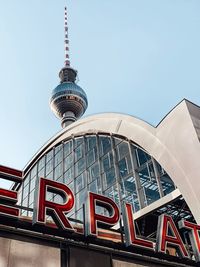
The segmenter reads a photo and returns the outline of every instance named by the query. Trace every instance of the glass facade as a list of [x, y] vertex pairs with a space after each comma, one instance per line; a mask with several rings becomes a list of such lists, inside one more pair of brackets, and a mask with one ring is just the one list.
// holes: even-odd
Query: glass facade
[[[68, 216], [75, 219], [82, 220], [83, 216], [83, 203], [86, 201], [87, 191], [90, 191], [105, 195], [111, 198], [120, 206], [121, 202], [124, 201], [131, 203], [135, 212], [150, 204], [174, 190], [175, 186], [169, 176], [157, 162], [141, 148], [132, 142], [126, 140], [122, 137], [117, 137], [113, 135], [100, 134], [96, 135], [90, 135], [86, 135], [69, 139], [59, 144], [50, 150], [41, 158], [38, 161], [26, 175], [23, 184], [19, 191], [20, 197], [20, 205], [33, 209], [35, 185], [38, 177], [43, 177], [64, 183], [69, 186], [75, 195], [75, 207]], [[47, 197], [48, 200], [60, 203], [62, 200], [61, 196], [48, 192]], [[32, 212], [27, 210], [23, 210], [21, 215], [28, 216], [32, 216]], [[102, 210], [98, 212], [106, 212]]]

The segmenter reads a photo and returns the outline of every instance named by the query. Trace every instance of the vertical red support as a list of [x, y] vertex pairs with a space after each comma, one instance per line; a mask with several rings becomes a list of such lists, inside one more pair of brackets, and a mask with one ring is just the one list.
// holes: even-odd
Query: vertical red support
[[142, 248], [147, 249], [154, 250], [154, 243], [151, 241], [137, 237], [136, 233], [136, 229], [134, 220], [133, 215], [133, 210], [131, 204], [127, 203], [123, 203], [122, 210], [124, 226], [125, 231], [126, 243], [127, 246], [133, 246]]
[[173, 247], [178, 248], [180, 252], [182, 257], [187, 258], [189, 257], [188, 253], [183, 242], [176, 226], [171, 216], [163, 214], [160, 216], [159, 217], [157, 230], [157, 234], [156, 251], [159, 252], [166, 253], [167, 245], [169, 245]]
[[189, 236], [192, 247], [193, 253], [194, 251], [195, 260], [198, 262], [200, 262], [200, 235], [199, 237], [200, 231], [200, 225], [194, 224], [196, 223], [189, 222], [183, 219], [178, 223], [180, 229], [185, 229], [189, 231]]

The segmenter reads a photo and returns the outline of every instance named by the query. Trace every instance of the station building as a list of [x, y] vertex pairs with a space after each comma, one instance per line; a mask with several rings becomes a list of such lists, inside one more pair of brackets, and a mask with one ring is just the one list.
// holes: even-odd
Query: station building
[[[80, 119], [87, 107], [88, 103], [86, 92], [76, 82], [77, 71], [70, 66], [69, 56], [67, 18], [67, 12], [65, 8], [65, 48], [66, 54], [65, 65], [59, 73], [60, 83], [53, 91], [50, 101], [51, 108], [57, 117], [60, 118], [63, 129], [45, 144], [26, 165], [22, 171], [15, 170], [4, 166], [0, 167], [1, 178], [14, 181], [12, 191], [18, 194], [16, 206], [19, 210], [19, 214], [16, 218], [5, 216], [5, 212], [0, 212], [0, 266], [19, 267], [27, 266], [96, 267], [101, 266], [109, 267], [170, 266], [198, 266], [191, 240], [185, 231], [180, 230], [180, 236], [188, 253], [188, 257], [182, 257], [179, 249], [173, 243], [167, 242], [165, 253], [150, 250], [135, 246], [127, 246], [126, 240], [124, 219], [121, 215], [124, 202], [131, 205], [135, 222], [135, 230], [138, 237], [156, 243], [159, 217], [165, 214], [171, 218], [178, 228], [178, 221], [185, 220], [196, 225], [200, 224], [200, 184], [199, 179], [200, 139], [200, 107], [185, 99], [169, 112], [163, 120], [155, 127], [135, 117], [118, 113], [104, 113]], [[74, 193], [75, 203], [70, 212], [66, 215], [70, 223], [76, 229], [76, 233], [65, 233], [56, 226], [53, 216], [49, 213], [45, 213], [45, 225], [39, 226], [33, 224], [35, 206], [38, 190], [38, 182], [41, 177], [56, 182], [66, 185]], [[89, 192], [107, 197], [115, 202], [120, 212], [120, 218], [115, 226], [106, 229], [100, 225], [97, 237], [84, 236], [85, 215], [85, 205]], [[48, 190], [45, 197], [46, 201], [63, 205], [66, 201], [60, 192]], [[106, 217], [110, 217], [108, 209], [101, 205], [96, 207], [96, 213]], [[12, 204], [10, 199], [7, 203], [0, 190], [0, 200], [4, 208]], [[169, 230], [168, 236], [174, 238], [173, 232]]]

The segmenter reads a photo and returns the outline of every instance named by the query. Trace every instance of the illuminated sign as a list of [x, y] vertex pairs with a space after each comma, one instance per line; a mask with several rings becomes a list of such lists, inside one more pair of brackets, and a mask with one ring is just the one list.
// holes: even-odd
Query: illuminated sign
[[[36, 186], [35, 199], [33, 213], [33, 219], [32, 223], [33, 227], [38, 225], [49, 226], [45, 215], [49, 215], [53, 218], [58, 230], [62, 229], [63, 236], [65, 236], [65, 232], [78, 233], [69, 220], [66, 215], [73, 209], [75, 202], [75, 198], [73, 193], [67, 185], [40, 177]], [[189, 254], [179, 232], [179, 230], [171, 217], [165, 214], [161, 215], [158, 220], [156, 242], [143, 238], [137, 236], [133, 212], [131, 204], [124, 202], [122, 206], [122, 215], [124, 227], [126, 247], [137, 247], [155, 252], [166, 253], [168, 245], [178, 250], [183, 258], [188, 258]], [[110, 228], [116, 226], [120, 219], [120, 211], [117, 205], [111, 198], [91, 192], [88, 192], [88, 197], [84, 209], [84, 233], [79, 233], [88, 237], [98, 237], [100, 228]], [[18, 192], [4, 189], [0, 189], [0, 214], [9, 218], [6, 219], [13, 218], [20, 220], [20, 213], [19, 208], [16, 204], [18, 200]], [[180, 229], [184, 229], [188, 232], [194, 255], [196, 261], [200, 262], [200, 240], [199, 236], [200, 226], [182, 219], [178, 224]], [[0, 170], [1, 176], [8, 176], [10, 180], [18, 181], [22, 180], [22, 173], [14, 173], [12, 169], [8, 168], [7, 169], [0, 166]], [[47, 193], [49, 192], [59, 194], [63, 200], [62, 204], [47, 200]], [[98, 212], [98, 208], [102, 208], [107, 211], [106, 215], [101, 214]]]

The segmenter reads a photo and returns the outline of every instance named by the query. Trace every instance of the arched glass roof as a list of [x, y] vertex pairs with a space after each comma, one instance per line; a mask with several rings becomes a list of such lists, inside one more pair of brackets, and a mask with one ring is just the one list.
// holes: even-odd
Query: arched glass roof
[[[87, 191], [90, 191], [105, 195], [113, 199], [120, 207], [123, 200], [132, 204], [134, 213], [168, 194], [176, 188], [173, 182], [163, 168], [147, 153], [142, 148], [130, 141], [123, 138], [123, 137], [105, 134], [86, 134], [84, 135], [71, 138], [61, 142], [52, 148], [35, 163], [26, 175], [23, 184], [19, 191], [21, 197], [20, 204], [25, 207], [33, 208], [35, 184], [39, 177], [43, 177], [64, 183], [69, 186], [75, 195], [76, 202], [75, 207], [70, 214], [71, 218], [83, 220], [83, 203], [85, 202]], [[48, 193], [48, 200], [55, 201], [59, 203], [62, 202], [62, 198], [58, 195], [52, 193]], [[31, 216], [31, 211], [24, 210], [21, 214]], [[106, 212], [102, 210], [98, 212]]]

